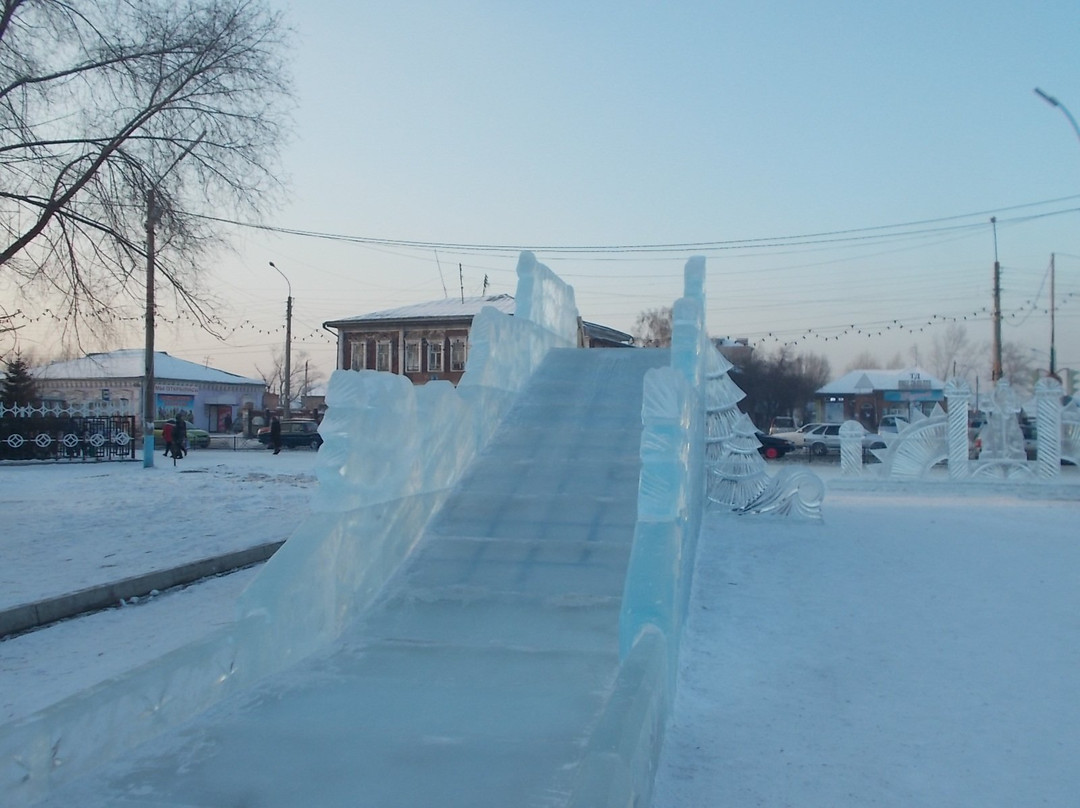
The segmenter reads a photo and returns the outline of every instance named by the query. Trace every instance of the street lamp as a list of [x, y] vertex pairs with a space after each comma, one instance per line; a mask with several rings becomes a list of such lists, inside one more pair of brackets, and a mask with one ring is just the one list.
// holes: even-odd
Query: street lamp
[[1061, 110], [1068, 120], [1077, 136], [1080, 140], [1080, 126], [1066, 107], [1059, 100], [1043, 91], [1039, 88], [1034, 88], [1034, 92], [1048, 104]]
[[[1055, 295], [1054, 284], [1055, 280], [1054, 257], [1052, 253], [1051, 258], [1051, 282], [1050, 295], [1051, 307], [1050, 311], [1051, 325], [1050, 352], [1049, 371], [1051, 376], [1057, 377], [1055, 339]], [[1077, 136], [1080, 140], [1080, 126], [1064, 104], [1054, 97], [1049, 95], [1038, 88], [1034, 88], [1034, 92], [1050, 105], [1061, 110], [1068, 120]]]
[[291, 408], [291, 394], [290, 387], [291, 365], [291, 332], [292, 304], [293, 300], [290, 281], [278, 267], [271, 260], [268, 265], [273, 268], [285, 279], [288, 289], [286, 316], [285, 366], [284, 371], [284, 417], [289, 419]]

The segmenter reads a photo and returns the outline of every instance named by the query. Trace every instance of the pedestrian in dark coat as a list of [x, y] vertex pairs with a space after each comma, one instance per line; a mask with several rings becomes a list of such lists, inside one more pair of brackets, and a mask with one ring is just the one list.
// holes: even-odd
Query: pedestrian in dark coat
[[186, 421], [179, 415], [177, 415], [173, 432], [173, 440], [179, 453], [180, 451], [185, 458], [187, 454], [187, 428]]
[[271, 421], [270, 432], [271, 440], [271, 444], [273, 448], [273, 454], [279, 454], [281, 447], [281, 425], [280, 421], [277, 417], [273, 417]]

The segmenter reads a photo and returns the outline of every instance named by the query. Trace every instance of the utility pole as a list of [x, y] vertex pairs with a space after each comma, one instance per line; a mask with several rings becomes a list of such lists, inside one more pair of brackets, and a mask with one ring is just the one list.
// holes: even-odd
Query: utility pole
[[153, 468], [155, 451], [154, 442], [155, 391], [154, 366], [155, 334], [155, 272], [156, 256], [155, 229], [160, 220], [162, 212], [157, 202], [157, 185], [187, 156], [196, 148], [206, 135], [205, 129], [198, 137], [186, 146], [167, 169], [161, 173], [155, 181], [151, 183], [147, 192], [146, 247], [146, 286], [145, 345], [143, 393], [143, 436], [144, 468]]
[[1055, 327], [1055, 254], [1052, 252], [1050, 266], [1050, 339], [1049, 362], [1049, 375], [1057, 379], [1056, 368]]
[[998, 258], [998, 252], [996, 226], [996, 217], [991, 217], [990, 221], [993, 229], [994, 249], [993, 290], [992, 325], [993, 330], [992, 345], [992, 370], [991, 379], [995, 383], [1002, 378], [1001, 312], [1000, 301], [1000, 264]]
[[154, 375], [155, 327], [155, 228], [160, 216], [156, 203], [156, 192], [152, 186], [147, 194], [146, 245], [146, 298], [144, 376], [143, 391], [143, 458], [144, 468], [152, 468], [154, 464], [155, 447], [154, 441], [155, 393]]
[[284, 399], [283, 412], [285, 418], [289, 418], [291, 413], [291, 392], [290, 388], [291, 366], [291, 328], [293, 297], [291, 291], [291, 283], [285, 275], [271, 260], [268, 265], [273, 268], [286, 280], [288, 291], [286, 314], [286, 329], [285, 352], [284, 383], [283, 387]]

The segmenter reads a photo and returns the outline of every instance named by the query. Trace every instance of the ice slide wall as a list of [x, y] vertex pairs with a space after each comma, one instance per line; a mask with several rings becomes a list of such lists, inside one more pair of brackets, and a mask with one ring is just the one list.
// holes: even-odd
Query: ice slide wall
[[[328, 394], [329, 412], [320, 430], [327, 438], [316, 463], [319, 491], [312, 501], [312, 513], [268, 563], [243, 596], [238, 622], [130, 673], [98, 685], [23, 720], [0, 728], [0, 792], [5, 806], [25, 806], [41, 799], [54, 787], [113, 758], [323, 646], [365, 608], [406, 554], [464, 469], [493, 432], [516, 395], [550, 348], [576, 346], [578, 326], [573, 290], [527, 252], [519, 256], [515, 317], [486, 308], [474, 319], [466, 374], [457, 388], [444, 381], [415, 387], [402, 377], [373, 372], [334, 372]], [[365, 436], [361, 448], [345, 437], [350, 434]]]
[[704, 325], [705, 258], [689, 259], [684, 270], [684, 296], [673, 305], [671, 367], [647, 370], [644, 381], [637, 520], [625, 584], [619, 624], [620, 670], [606, 708], [589, 740], [570, 802], [571, 808], [620, 808], [649, 805], [665, 729], [674, 699], [680, 637], [689, 601], [696, 545], [704, 510], [705, 490], [705, 379], [711, 346]]

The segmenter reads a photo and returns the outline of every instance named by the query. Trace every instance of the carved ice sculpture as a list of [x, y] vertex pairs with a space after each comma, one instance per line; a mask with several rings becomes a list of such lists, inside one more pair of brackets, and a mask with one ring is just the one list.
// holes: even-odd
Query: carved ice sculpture
[[983, 406], [988, 415], [988, 421], [980, 431], [978, 437], [980, 448], [978, 460], [974, 468], [975, 476], [1013, 478], [1031, 476], [1032, 471], [1027, 461], [1023, 435], [1017, 416], [1022, 409], [1022, 402], [1007, 380], [1003, 379], [998, 381], [988, 403]]
[[882, 462], [882, 476], [900, 479], [917, 479], [923, 477], [931, 467], [949, 458], [948, 422], [944, 411], [936, 405], [931, 416], [927, 416], [917, 410], [912, 411], [909, 423], [896, 433], [883, 433], [879, 436], [886, 445], [885, 449], [872, 449], [872, 453]]
[[815, 474], [806, 470], [788, 467], [784, 469], [774, 478], [770, 480], [768, 486], [753, 502], [738, 510], [740, 514], [755, 513], [791, 517], [812, 521], [821, 521], [821, 507], [824, 497], [825, 487], [821, 479]]
[[707, 499], [709, 508], [730, 509], [739, 513], [771, 514], [818, 520], [825, 487], [816, 475], [807, 471], [770, 478], [758, 450], [760, 443], [756, 436], [757, 431], [750, 419], [736, 405], [746, 395], [729, 376], [732, 365], [710, 344], [706, 352], [705, 388]]

